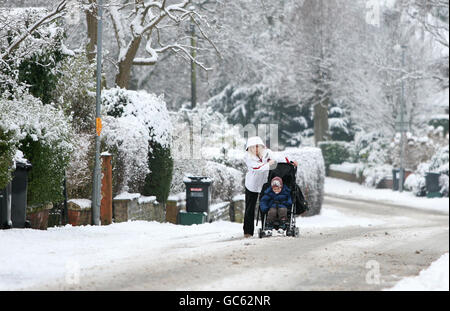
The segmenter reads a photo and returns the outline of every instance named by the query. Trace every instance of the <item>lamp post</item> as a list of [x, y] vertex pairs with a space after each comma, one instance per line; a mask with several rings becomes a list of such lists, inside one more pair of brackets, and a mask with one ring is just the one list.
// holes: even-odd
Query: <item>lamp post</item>
[[196, 105], [197, 101], [197, 83], [196, 70], [196, 66], [195, 59], [197, 55], [196, 48], [197, 43], [196, 42], [195, 25], [192, 19], [191, 22], [190, 28], [191, 44], [191, 58], [192, 56], [191, 63], [191, 109], [194, 109]]
[[[404, 73], [403, 71], [401, 82], [401, 93], [400, 116], [400, 120], [401, 142], [400, 161], [399, 184], [399, 192], [403, 192], [404, 188], [404, 184], [405, 170], [404, 166], [405, 148], [406, 132], [405, 115], [405, 90]], [[407, 47], [406, 45], [402, 45], [402, 69], [405, 70], [405, 54]]]
[[92, 211], [92, 225], [100, 225], [100, 221], [101, 183], [100, 153], [100, 138], [102, 127], [101, 112], [100, 108], [101, 102], [101, 81], [102, 59], [102, 0], [97, 0], [97, 52], [96, 91], [96, 127], [95, 146], [96, 150], [95, 155], [95, 163], [93, 177]]

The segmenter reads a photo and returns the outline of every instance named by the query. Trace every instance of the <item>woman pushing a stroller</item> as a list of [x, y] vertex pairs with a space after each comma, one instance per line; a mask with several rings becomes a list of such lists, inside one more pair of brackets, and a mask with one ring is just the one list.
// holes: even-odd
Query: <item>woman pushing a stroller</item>
[[248, 139], [246, 149], [245, 163], [246, 163], [248, 170], [245, 179], [245, 201], [244, 230], [244, 236], [248, 238], [253, 236], [254, 232], [254, 228], [255, 210], [258, 198], [263, 186], [267, 181], [269, 174], [269, 170], [273, 168], [277, 162], [282, 162], [291, 163], [295, 166], [297, 166], [298, 162], [290, 162], [289, 159], [273, 152], [267, 148], [260, 137], [255, 136]]

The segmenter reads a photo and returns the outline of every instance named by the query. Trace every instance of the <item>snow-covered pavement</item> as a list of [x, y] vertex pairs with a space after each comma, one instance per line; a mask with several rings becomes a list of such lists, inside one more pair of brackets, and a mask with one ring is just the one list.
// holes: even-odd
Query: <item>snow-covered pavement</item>
[[[242, 224], [220, 221], [204, 225], [183, 226], [164, 223], [137, 221], [98, 227], [94, 226], [50, 228], [46, 231], [26, 229], [0, 230], [0, 290], [35, 289], [105, 289], [202, 290], [208, 289], [221, 290], [234, 289], [237, 283], [240, 289], [260, 289], [264, 290], [295, 289], [319, 290], [326, 289], [373, 289], [365, 281], [365, 263], [373, 257], [382, 264], [384, 281], [374, 289], [383, 289], [392, 287], [405, 276], [410, 277], [415, 276], [448, 250], [448, 216], [442, 214], [445, 199], [432, 199], [436, 204], [429, 205], [424, 199], [414, 203], [414, 196], [405, 202], [407, 194], [392, 193], [388, 197], [388, 190], [372, 190], [341, 181], [327, 179], [325, 192], [340, 196], [351, 196], [352, 200], [326, 196], [321, 215], [298, 219], [301, 238], [242, 239]], [[282, 274], [271, 266], [270, 262], [279, 256], [278, 252], [292, 254], [294, 261], [287, 261], [281, 268]], [[448, 263], [447, 270], [440, 264], [433, 268], [433, 277], [425, 276], [426, 280], [435, 279], [437, 270], [446, 277], [448, 288]], [[421, 288], [434, 289], [440, 286], [418, 285], [417, 281], [408, 281], [407, 289]], [[284, 280], [280, 283], [264, 283], [270, 278], [284, 277], [292, 274], [294, 281]], [[355, 201], [360, 195], [365, 200], [376, 198], [375, 203]], [[418, 207], [409, 210], [403, 205]], [[395, 204], [378, 203], [389, 200]], [[438, 213], [433, 209], [440, 205]], [[255, 288], [255, 279], [260, 280]], [[265, 252], [273, 248], [275, 252]], [[303, 280], [307, 276], [308, 283]]]
[[[6, 255], [0, 256], [0, 290], [10, 290], [32, 286], [59, 278], [71, 278], [76, 270], [84, 270], [94, 267], [105, 267], [129, 258], [138, 258], [144, 254], [149, 261], [159, 259], [160, 255], [176, 250], [177, 256], [189, 256], [205, 248], [209, 250], [220, 245], [215, 242], [235, 240], [242, 237], [242, 224], [220, 221], [208, 224], [189, 226], [182, 226], [165, 223], [138, 221], [119, 223], [101, 227], [89, 226], [73, 227], [69, 225], [58, 228], [50, 228], [46, 231], [27, 229], [0, 230], [0, 244], [8, 246], [0, 251]], [[338, 211], [331, 209], [324, 209], [321, 215], [301, 220], [302, 228], [306, 229], [319, 228], [338, 228], [357, 224], [364, 226], [380, 224], [380, 220], [372, 220], [368, 218], [345, 215]]]

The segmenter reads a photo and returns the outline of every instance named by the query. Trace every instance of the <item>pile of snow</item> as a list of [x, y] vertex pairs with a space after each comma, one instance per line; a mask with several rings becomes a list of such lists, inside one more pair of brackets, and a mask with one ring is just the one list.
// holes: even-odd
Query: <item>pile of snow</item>
[[375, 189], [354, 183], [338, 179], [327, 177], [325, 180], [325, 194], [328, 195], [346, 198], [354, 199], [375, 201], [415, 208], [428, 209], [436, 210], [448, 213], [449, 211], [449, 198], [432, 198], [416, 197], [412, 192], [395, 192], [390, 189]]
[[431, 264], [429, 268], [422, 270], [418, 276], [405, 278], [399, 282], [393, 287], [387, 290], [396, 291], [449, 291], [449, 253], [447, 253], [442, 256], [436, 261]]

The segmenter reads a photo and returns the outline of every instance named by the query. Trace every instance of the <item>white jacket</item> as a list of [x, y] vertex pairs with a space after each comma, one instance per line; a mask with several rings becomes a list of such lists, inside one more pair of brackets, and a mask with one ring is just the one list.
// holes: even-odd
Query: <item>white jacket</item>
[[285, 162], [289, 163], [288, 158], [283, 156], [280, 154], [276, 154], [272, 151], [270, 149], [266, 149], [262, 158], [260, 159], [256, 156], [252, 155], [247, 152], [245, 158], [245, 162], [247, 166], [248, 170], [245, 179], [245, 186], [249, 191], [258, 193], [261, 192], [263, 186], [267, 181], [268, 176], [270, 168], [269, 161], [274, 160], [277, 162]]

